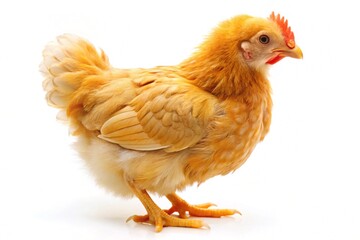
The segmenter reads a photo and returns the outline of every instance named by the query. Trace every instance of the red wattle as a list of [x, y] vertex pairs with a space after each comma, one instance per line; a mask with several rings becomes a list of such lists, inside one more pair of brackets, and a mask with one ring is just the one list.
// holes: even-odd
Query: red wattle
[[285, 57], [280, 54], [276, 56], [275, 57], [270, 59], [265, 63], [270, 64], [272, 65], [276, 63]]

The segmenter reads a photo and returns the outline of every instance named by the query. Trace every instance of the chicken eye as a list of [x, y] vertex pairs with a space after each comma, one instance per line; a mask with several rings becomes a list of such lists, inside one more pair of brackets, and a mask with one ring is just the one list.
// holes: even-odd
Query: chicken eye
[[269, 43], [270, 42], [270, 38], [266, 35], [261, 35], [259, 38], [260, 43], [265, 44]]

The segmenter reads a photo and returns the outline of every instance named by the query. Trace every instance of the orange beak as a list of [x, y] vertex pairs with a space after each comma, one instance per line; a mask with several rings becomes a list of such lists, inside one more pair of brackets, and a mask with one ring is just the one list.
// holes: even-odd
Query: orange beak
[[281, 53], [285, 56], [299, 59], [301, 59], [303, 58], [303, 54], [301, 49], [297, 46], [296, 45], [293, 49], [284, 51]]
[[274, 49], [273, 52], [278, 54], [276, 56], [272, 58], [267, 61], [268, 64], [274, 64], [276, 63], [285, 57], [290, 57], [294, 58], [301, 59], [303, 58], [303, 54], [301, 49], [297, 46], [295, 46], [295, 47], [289, 50], [290, 49]]

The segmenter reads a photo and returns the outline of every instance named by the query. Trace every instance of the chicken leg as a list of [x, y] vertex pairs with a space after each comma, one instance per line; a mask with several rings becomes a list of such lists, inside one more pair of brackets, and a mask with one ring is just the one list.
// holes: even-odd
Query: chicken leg
[[146, 191], [147, 190], [138, 189], [134, 184], [130, 183], [129, 184], [130, 187], [136, 196], [137, 196], [144, 206], [148, 214], [143, 216], [134, 215], [128, 218], [127, 221], [133, 220], [134, 222], [143, 223], [150, 223], [155, 225], [155, 231], [160, 232], [164, 226], [180, 227], [201, 228], [203, 227], [208, 228], [207, 224], [200, 220], [188, 219], [183, 219], [172, 216], [157, 206]]
[[[160, 232], [164, 226], [180, 227], [199, 228], [210, 228], [207, 224], [200, 220], [191, 219], [187, 219], [187, 211], [190, 216], [203, 217], [218, 217], [232, 215], [236, 213], [241, 214], [239, 211], [232, 209], [207, 209], [215, 204], [210, 203], [201, 204], [197, 205], [191, 205], [174, 193], [166, 195], [168, 199], [172, 204], [171, 208], [167, 210], [163, 210], [158, 207], [145, 190], [139, 189], [133, 184], [129, 183], [130, 188], [143, 204], [148, 214], [143, 216], [139, 215], [134, 215], [128, 218], [127, 222], [131, 220], [138, 223], [149, 223], [155, 225], [155, 231]], [[179, 218], [170, 215], [175, 212], [179, 212]]]

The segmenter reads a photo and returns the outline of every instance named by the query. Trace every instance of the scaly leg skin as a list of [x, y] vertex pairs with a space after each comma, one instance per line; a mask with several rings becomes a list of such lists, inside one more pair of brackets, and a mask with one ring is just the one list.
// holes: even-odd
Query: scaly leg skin
[[159, 208], [153, 201], [149, 195], [145, 190], [138, 189], [134, 184], [130, 183], [128, 184], [132, 190], [142, 203], [147, 211], [148, 215], [143, 216], [139, 216], [135, 215], [128, 218], [127, 221], [133, 220], [134, 222], [143, 223], [150, 223], [155, 225], [155, 231], [160, 232], [164, 226], [180, 227], [199, 228], [209, 228], [207, 224], [200, 220], [187, 219], [183, 219], [171, 216], [167, 213]]
[[232, 215], [236, 214], [236, 213], [241, 215], [242, 214], [238, 211], [234, 209], [207, 209], [212, 206], [216, 206], [215, 204], [209, 203], [202, 204], [196, 205], [191, 205], [174, 193], [173, 193], [166, 195], [166, 196], [173, 206], [168, 210], [166, 212], [171, 215], [172, 213], [177, 212], [179, 213], [179, 217], [182, 218], [187, 218], [187, 214], [186, 213], [188, 212], [190, 216], [199, 217], [219, 217]]

